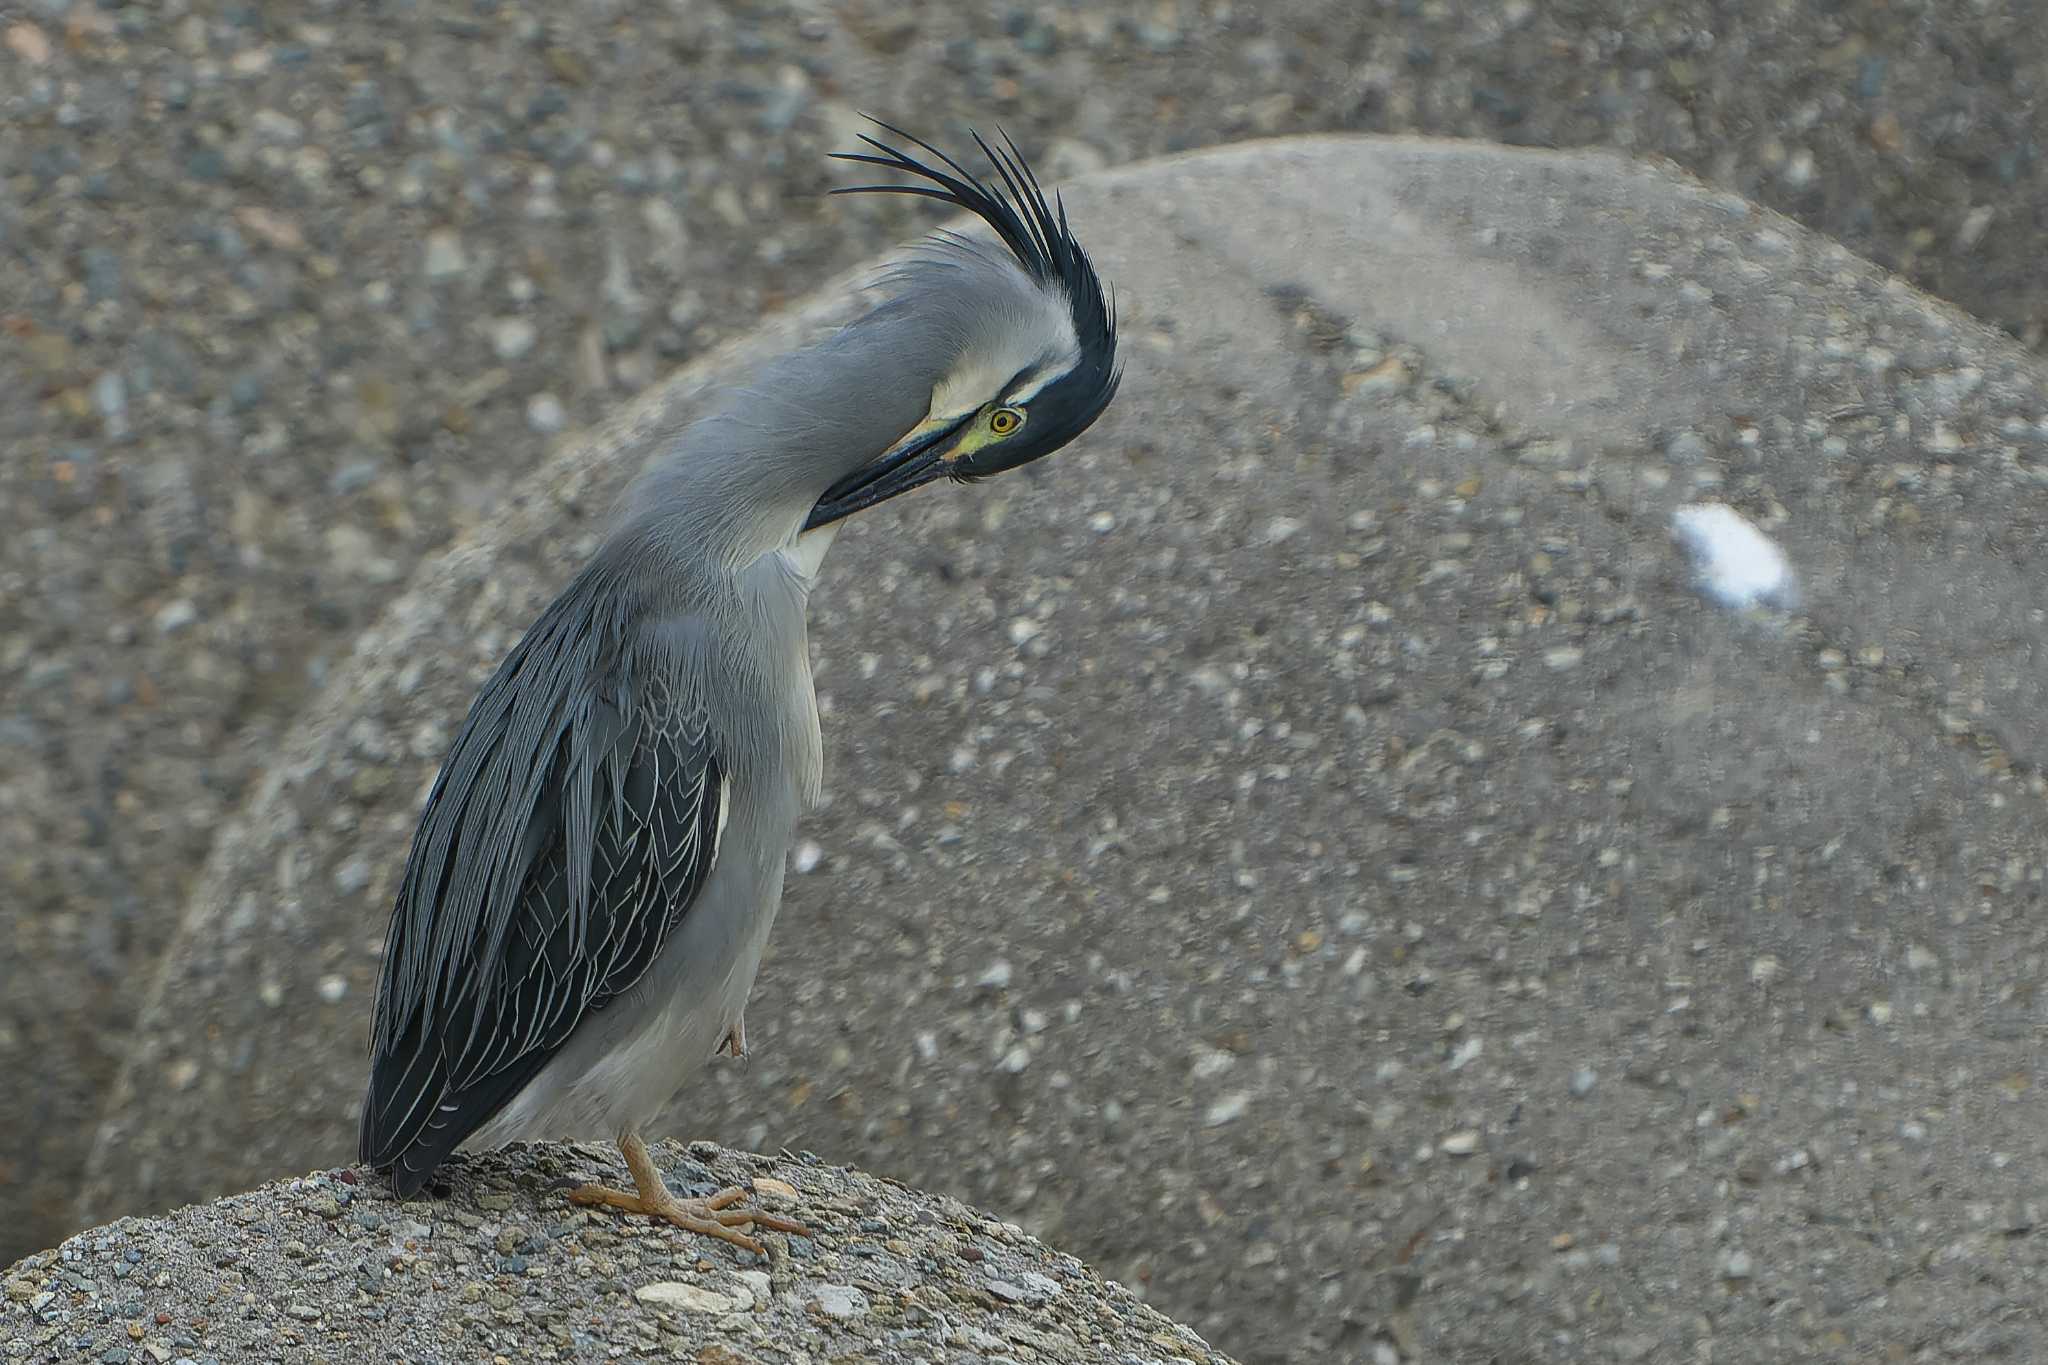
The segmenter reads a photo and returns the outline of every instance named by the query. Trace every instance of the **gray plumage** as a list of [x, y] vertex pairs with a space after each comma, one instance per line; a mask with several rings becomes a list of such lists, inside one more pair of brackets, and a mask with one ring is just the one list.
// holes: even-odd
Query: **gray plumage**
[[635, 1135], [739, 1026], [777, 905], [796, 819], [821, 789], [822, 745], [809, 671], [805, 621], [807, 598], [840, 517], [940, 476], [971, 481], [1056, 450], [1093, 422], [1116, 389], [1114, 324], [1091, 265], [1014, 150], [996, 153], [978, 140], [1008, 192], [995, 192], [922, 142], [938, 167], [883, 146], [846, 158], [889, 166], [924, 183], [865, 189], [930, 195], [979, 213], [1008, 249], [942, 233], [888, 273], [889, 299], [837, 333], [779, 360], [674, 439], [622, 498], [601, 548], [527, 632], [479, 693], [424, 807], [392, 918], [378, 1000], [360, 1151], [410, 1196], [455, 1149], [537, 1138]]

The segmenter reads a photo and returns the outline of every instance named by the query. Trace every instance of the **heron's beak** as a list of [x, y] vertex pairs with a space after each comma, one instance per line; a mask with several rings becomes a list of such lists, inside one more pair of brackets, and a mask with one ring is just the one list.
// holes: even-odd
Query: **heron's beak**
[[830, 487], [812, 510], [803, 529], [807, 532], [837, 521], [937, 479], [948, 472], [946, 458], [952, 439], [970, 418], [929, 419], [913, 429], [879, 457]]

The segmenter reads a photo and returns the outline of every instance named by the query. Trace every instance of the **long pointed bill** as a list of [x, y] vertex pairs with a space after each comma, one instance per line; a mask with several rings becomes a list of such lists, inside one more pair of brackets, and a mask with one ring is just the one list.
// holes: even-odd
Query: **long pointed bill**
[[829, 488], [810, 513], [803, 530], [807, 532], [832, 523], [940, 478], [947, 470], [941, 454], [949, 438], [959, 430], [966, 418], [921, 423], [882, 455]]

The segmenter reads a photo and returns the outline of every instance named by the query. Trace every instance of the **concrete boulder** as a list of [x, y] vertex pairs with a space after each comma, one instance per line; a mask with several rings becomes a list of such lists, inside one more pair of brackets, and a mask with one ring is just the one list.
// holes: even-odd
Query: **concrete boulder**
[[808, 1157], [771, 1158], [665, 1143], [654, 1152], [673, 1188], [704, 1192], [732, 1182], [754, 1188], [757, 1201], [800, 1215], [809, 1235], [767, 1234], [762, 1258], [652, 1221], [568, 1206], [562, 1192], [573, 1180], [627, 1181], [619, 1162], [600, 1148], [529, 1146], [449, 1166], [446, 1197], [399, 1203], [385, 1182], [343, 1167], [171, 1213], [89, 1230], [0, 1274], [0, 1337], [10, 1344], [6, 1359], [134, 1359], [679, 1360], [722, 1365], [797, 1359], [944, 1362], [1010, 1357], [1054, 1362], [1127, 1361], [1158, 1365], [1230, 1365], [1201, 1339], [1072, 1258], [961, 1204]]
[[[2041, 363], [2009, 340], [1740, 198], [1613, 156], [1319, 137], [1228, 148], [1090, 177], [1068, 189], [1075, 224], [1118, 290], [1130, 372], [1119, 404], [1082, 446], [1017, 477], [903, 501], [843, 536], [813, 613], [831, 803], [812, 820], [749, 1019], [752, 1063], [716, 1069], [678, 1102], [674, 1131], [748, 1145], [812, 1146], [970, 1198], [1091, 1257], [1248, 1360], [1350, 1358], [1373, 1342], [1442, 1359], [1519, 1342], [1532, 1359], [1572, 1359], [1586, 1340], [1637, 1358], [1783, 1359], [1831, 1350], [2048, 1348], [2026, 1281], [2044, 1267], [2025, 1160], [2048, 1116], [2033, 1069], [2042, 885], [2048, 414]], [[496, 523], [424, 568], [312, 709], [247, 808], [220, 834], [95, 1147], [81, 1216], [146, 1211], [349, 1154], [378, 941], [419, 799], [477, 682], [588, 549], [609, 495], [717, 386], [853, 305], [842, 288], [702, 363], [550, 465]], [[1798, 578], [1790, 607], [1730, 611], [1697, 592], [1672, 519], [1692, 503], [1727, 503], [1776, 539]]]

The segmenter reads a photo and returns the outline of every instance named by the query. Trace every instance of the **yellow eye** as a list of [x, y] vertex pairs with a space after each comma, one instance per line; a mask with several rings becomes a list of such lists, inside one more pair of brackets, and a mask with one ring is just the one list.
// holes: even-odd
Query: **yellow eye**
[[1014, 408], [998, 408], [991, 413], [989, 420], [989, 429], [993, 435], [1000, 437], [1008, 436], [1017, 430], [1024, 423], [1024, 413]]

